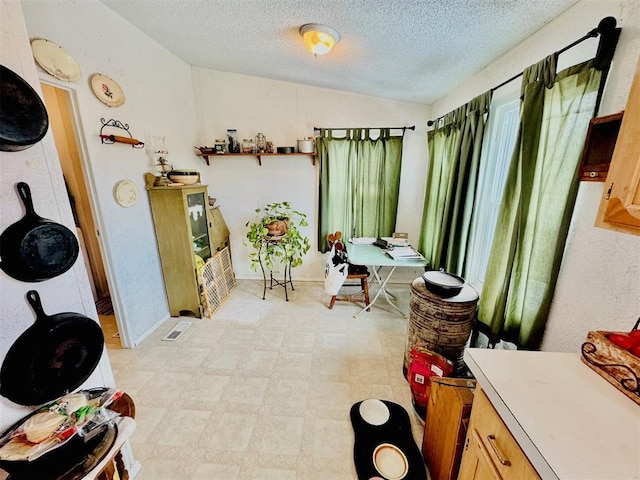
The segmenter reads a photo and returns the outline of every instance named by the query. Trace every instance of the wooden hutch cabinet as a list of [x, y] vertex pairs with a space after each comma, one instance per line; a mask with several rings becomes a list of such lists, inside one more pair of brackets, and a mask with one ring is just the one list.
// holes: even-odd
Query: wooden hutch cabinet
[[637, 137], [640, 130], [640, 60], [639, 60], [626, 106], [624, 115], [615, 147], [596, 221], [596, 226], [633, 234], [640, 235], [640, 142]]
[[149, 195], [168, 302], [171, 316], [178, 316], [183, 312], [190, 312], [201, 318], [203, 314], [203, 308], [201, 300], [201, 290], [196, 271], [198, 261], [196, 255], [206, 262], [215, 252], [211, 242], [214, 235], [213, 225], [208, 200], [207, 185], [195, 185], [156, 187], [147, 187]]

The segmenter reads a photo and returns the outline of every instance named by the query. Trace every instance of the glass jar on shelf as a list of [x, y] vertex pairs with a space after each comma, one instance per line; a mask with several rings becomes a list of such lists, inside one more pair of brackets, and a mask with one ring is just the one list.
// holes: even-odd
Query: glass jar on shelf
[[241, 153], [241, 147], [237, 135], [237, 129], [227, 129], [227, 136], [229, 153]]
[[214, 144], [214, 153], [217, 154], [225, 154], [226, 152], [226, 140], [224, 139], [215, 139]]
[[262, 133], [258, 133], [256, 137], [255, 148], [256, 146], [257, 153], [265, 153], [266, 151], [266, 143], [267, 143], [265, 135]]
[[253, 139], [243, 139], [242, 146], [242, 153], [248, 154], [252, 154], [256, 153], [256, 145]]

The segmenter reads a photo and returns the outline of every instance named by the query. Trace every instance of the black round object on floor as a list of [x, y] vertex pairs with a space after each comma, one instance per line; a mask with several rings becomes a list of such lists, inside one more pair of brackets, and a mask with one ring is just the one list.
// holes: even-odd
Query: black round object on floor
[[372, 409], [363, 417], [360, 407], [363, 402], [357, 402], [351, 407], [350, 416], [355, 435], [354, 448], [354, 460], [358, 479], [367, 480], [376, 477], [399, 480], [427, 480], [425, 464], [421, 453], [413, 438], [409, 415], [403, 407], [395, 403], [385, 400], [379, 400], [387, 409], [387, 413], [377, 408]]

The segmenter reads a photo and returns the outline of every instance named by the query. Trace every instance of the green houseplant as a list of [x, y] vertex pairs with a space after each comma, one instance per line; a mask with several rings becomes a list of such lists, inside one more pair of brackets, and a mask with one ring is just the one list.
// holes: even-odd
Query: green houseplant
[[246, 234], [246, 238], [255, 251], [250, 253], [251, 267], [256, 272], [262, 265], [271, 271], [275, 261], [289, 263], [293, 267], [301, 265], [303, 256], [310, 248], [309, 238], [301, 234], [299, 228], [308, 225], [305, 214], [292, 208], [290, 202], [275, 202], [264, 207], [255, 209], [256, 217], [254, 221], [247, 222], [248, 230]]

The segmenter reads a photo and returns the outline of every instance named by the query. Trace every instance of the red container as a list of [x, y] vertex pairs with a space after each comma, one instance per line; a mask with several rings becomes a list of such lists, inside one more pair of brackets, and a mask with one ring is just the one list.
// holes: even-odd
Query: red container
[[407, 379], [409, 383], [413, 399], [414, 408], [419, 415], [423, 420], [426, 418], [426, 409], [430, 391], [431, 383], [431, 377], [435, 376], [440, 377], [445, 377], [451, 374], [454, 368], [453, 362], [441, 355], [428, 349], [422, 344], [416, 344], [412, 349], [410, 355], [411, 359], [407, 373]]

